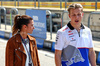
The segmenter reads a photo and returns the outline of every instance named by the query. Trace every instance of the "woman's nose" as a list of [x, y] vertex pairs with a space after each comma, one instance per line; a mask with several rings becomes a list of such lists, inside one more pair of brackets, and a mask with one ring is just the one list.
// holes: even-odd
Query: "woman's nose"
[[35, 29], [34, 25], [33, 28], [34, 29]]

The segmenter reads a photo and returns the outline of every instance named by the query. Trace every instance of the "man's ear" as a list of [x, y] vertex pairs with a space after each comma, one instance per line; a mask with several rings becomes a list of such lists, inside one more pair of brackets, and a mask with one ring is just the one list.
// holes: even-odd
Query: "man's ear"
[[70, 14], [68, 14], [68, 15], [70, 19]]
[[84, 14], [85, 13], [82, 13], [82, 17]]

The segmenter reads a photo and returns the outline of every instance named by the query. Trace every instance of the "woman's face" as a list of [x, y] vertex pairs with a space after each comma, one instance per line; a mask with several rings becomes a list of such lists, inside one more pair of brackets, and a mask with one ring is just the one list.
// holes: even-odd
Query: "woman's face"
[[30, 20], [29, 24], [26, 26], [26, 32], [32, 34], [34, 28], [34, 24], [33, 20]]

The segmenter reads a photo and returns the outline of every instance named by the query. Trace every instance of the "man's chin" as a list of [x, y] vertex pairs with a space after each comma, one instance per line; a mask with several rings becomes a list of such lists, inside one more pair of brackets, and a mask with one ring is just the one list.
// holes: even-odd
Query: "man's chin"
[[81, 24], [81, 22], [77, 21], [79, 22], [74, 22], [77, 24]]

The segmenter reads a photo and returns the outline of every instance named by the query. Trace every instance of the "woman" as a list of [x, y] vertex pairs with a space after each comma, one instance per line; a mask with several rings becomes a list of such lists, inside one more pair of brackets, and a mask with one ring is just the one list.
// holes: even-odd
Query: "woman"
[[8, 40], [6, 48], [6, 66], [40, 66], [40, 62], [39, 61], [37, 47], [35, 38], [30, 36], [30, 35], [27, 34], [29, 33], [31, 34], [32, 33], [34, 28], [33, 23], [34, 23], [32, 18], [29, 16], [25, 15], [19, 16], [21, 15], [16, 15], [14, 19], [14, 25], [12, 29], [12, 33], [13, 37]]

